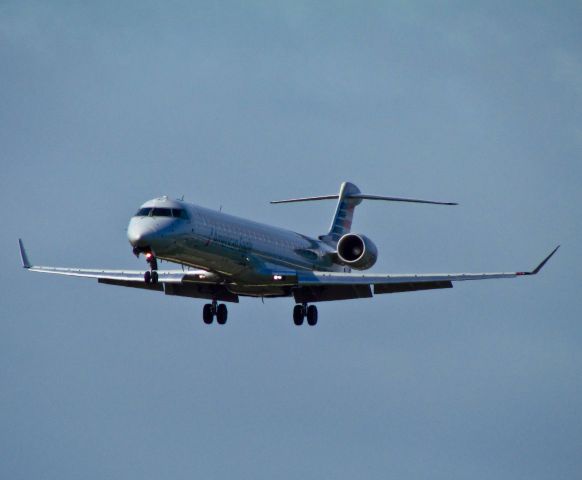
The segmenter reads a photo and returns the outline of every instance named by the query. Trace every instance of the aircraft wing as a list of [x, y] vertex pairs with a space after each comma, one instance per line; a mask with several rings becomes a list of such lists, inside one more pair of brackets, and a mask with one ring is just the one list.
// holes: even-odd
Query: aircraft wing
[[68, 268], [34, 265], [30, 262], [21, 238], [19, 244], [22, 266], [29, 271], [67, 276], [97, 279], [99, 283], [165, 292], [166, 295], [172, 295], [211, 299], [215, 298], [225, 301], [238, 302], [238, 297], [228, 291], [222, 286], [217, 284], [219, 280], [215, 273], [204, 270], [184, 270], [180, 269], [166, 270], [158, 270], [158, 284], [144, 283], [144, 276], [145, 270], [114, 270], [98, 269]]
[[514, 272], [482, 273], [448, 273], [426, 274], [379, 274], [324, 272], [319, 271], [298, 273], [297, 279], [298, 287], [294, 292], [295, 299], [299, 302], [308, 302], [372, 297], [372, 288], [374, 294], [393, 293], [412, 291], [448, 288], [452, 288], [452, 282], [461, 281], [512, 278], [537, 274], [558, 249], [559, 245], [532, 271]]
[[[108, 280], [122, 282], [143, 282], [145, 270], [114, 270], [98, 269], [68, 268], [45, 266], [37, 266], [30, 263], [27, 253], [21, 240], [19, 238], [19, 244], [22, 263], [23, 267], [29, 271], [61, 275], [78, 277], [93, 278], [100, 280]], [[184, 277], [207, 274], [210, 273], [203, 270], [158, 270], [159, 282], [166, 283], [181, 283]]]

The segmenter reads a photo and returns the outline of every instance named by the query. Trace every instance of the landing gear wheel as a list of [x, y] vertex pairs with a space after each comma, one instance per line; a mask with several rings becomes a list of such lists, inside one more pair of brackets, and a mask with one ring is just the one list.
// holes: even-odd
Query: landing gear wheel
[[211, 304], [205, 304], [203, 308], [203, 320], [205, 324], [211, 324], [213, 320], [214, 314], [213, 309]]
[[155, 285], [156, 284], [158, 284], [158, 274], [155, 270], [151, 272], [151, 283]]
[[146, 284], [150, 284], [152, 279], [151, 277], [151, 273], [150, 271], [146, 271], [144, 274], [144, 281]]
[[224, 304], [219, 304], [217, 308], [216, 315], [218, 324], [223, 325], [226, 323], [228, 314], [227, 306]]
[[293, 318], [294, 324], [298, 326], [302, 325], [304, 320], [305, 314], [305, 310], [303, 306], [304, 305], [295, 305], [294, 309], [293, 310]]
[[313, 326], [317, 324], [318, 318], [318, 314], [317, 307], [314, 305], [310, 305], [307, 309], [307, 323], [311, 326]]

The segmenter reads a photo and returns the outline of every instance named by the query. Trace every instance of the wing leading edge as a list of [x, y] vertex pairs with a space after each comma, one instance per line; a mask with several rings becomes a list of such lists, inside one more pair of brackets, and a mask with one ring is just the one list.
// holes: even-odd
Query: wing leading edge
[[[211, 272], [204, 270], [158, 270], [158, 284], [145, 284], [144, 279], [144, 270], [107, 270], [101, 269], [79, 268], [48, 267], [31, 264], [21, 239], [17, 239], [23, 267], [31, 272], [50, 273], [54, 275], [62, 275], [71, 277], [94, 278], [100, 283], [151, 290], [164, 291], [168, 295], [175, 295], [205, 298], [211, 298], [214, 293], [211, 288], [216, 282], [216, 276]], [[231, 294], [228, 301], [238, 301]], [[228, 295], [218, 293], [222, 298]], [[169, 286], [174, 285], [175, 289]]]
[[298, 289], [294, 294], [297, 301], [318, 301], [354, 298], [364, 298], [372, 296], [372, 286], [375, 294], [392, 293], [433, 289], [452, 288], [452, 282], [461, 281], [509, 278], [537, 274], [557, 251], [560, 247], [557, 246], [534, 270], [523, 272], [469, 273], [406, 274], [377, 274], [322, 272], [317, 271], [298, 274]]
[[[23, 267], [29, 271], [77, 277], [91, 278], [121, 282], [143, 282], [144, 274], [145, 270], [116, 270], [98, 269], [68, 268], [32, 265], [30, 261], [21, 239], [19, 239], [19, 248]], [[205, 276], [213, 274], [204, 270], [185, 270], [158, 270], [159, 282], [166, 283], [181, 283], [186, 280], [199, 278], [201, 281]]]

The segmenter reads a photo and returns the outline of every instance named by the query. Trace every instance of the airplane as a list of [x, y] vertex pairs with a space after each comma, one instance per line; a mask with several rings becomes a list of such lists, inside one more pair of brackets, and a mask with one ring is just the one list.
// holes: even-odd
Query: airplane
[[[379, 250], [366, 235], [350, 232], [355, 208], [365, 200], [400, 202], [439, 205], [457, 205], [457, 203], [363, 194], [354, 183], [342, 182], [339, 194], [271, 201], [275, 204], [338, 199], [329, 232], [314, 238], [284, 229], [237, 217], [165, 196], [146, 201], [129, 221], [127, 236], [136, 256], [144, 255], [149, 267], [145, 270], [109, 270], [32, 266], [21, 239], [19, 245], [22, 264], [28, 271], [97, 279], [99, 283], [158, 291], [170, 295], [210, 300], [203, 307], [202, 317], [205, 324], [211, 324], [216, 317], [217, 324], [224, 325], [229, 314], [225, 302], [238, 303], [240, 297], [272, 298], [277, 297], [294, 297], [293, 320], [296, 325], [317, 325], [318, 319], [316, 302], [365, 298], [380, 294], [450, 288], [458, 281], [511, 278], [537, 274], [557, 251], [559, 244], [534, 270], [521, 272], [487, 273], [392, 274], [361, 273], [376, 264]], [[180, 265], [180, 269], [158, 269], [158, 259]]]

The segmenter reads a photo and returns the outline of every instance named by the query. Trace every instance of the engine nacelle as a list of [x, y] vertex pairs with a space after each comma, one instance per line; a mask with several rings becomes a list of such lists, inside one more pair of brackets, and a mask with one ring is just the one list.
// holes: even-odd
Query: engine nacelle
[[337, 254], [338, 262], [342, 264], [358, 270], [363, 270], [371, 268], [376, 263], [378, 256], [377, 248], [371, 240], [365, 236], [360, 234], [348, 233], [340, 238], [337, 245]]

